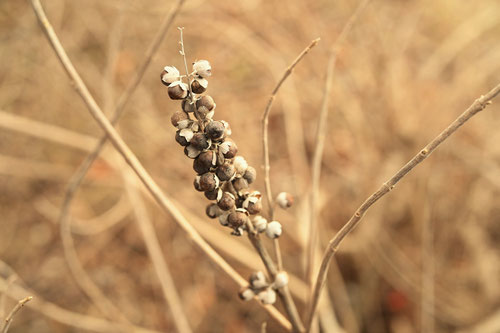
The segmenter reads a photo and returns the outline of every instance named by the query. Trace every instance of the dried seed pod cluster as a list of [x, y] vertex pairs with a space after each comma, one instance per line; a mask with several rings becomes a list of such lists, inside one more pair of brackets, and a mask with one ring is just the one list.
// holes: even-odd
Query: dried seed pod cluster
[[[171, 99], [181, 100], [181, 110], [174, 112], [171, 118], [172, 125], [177, 128], [175, 139], [184, 149], [185, 155], [193, 160], [193, 168], [197, 175], [194, 181], [194, 186], [197, 191], [204, 192], [205, 197], [213, 202], [206, 207], [206, 214], [211, 218], [218, 218], [221, 224], [232, 229], [232, 234], [241, 236], [246, 229], [253, 227], [248, 216], [259, 214], [262, 209], [261, 194], [257, 191], [251, 191], [248, 186], [253, 183], [256, 177], [256, 172], [243, 157], [237, 155], [238, 149], [234, 141], [230, 139], [231, 129], [226, 121], [213, 119], [216, 106], [213, 98], [205, 93], [208, 86], [207, 78], [211, 76], [211, 67], [209, 62], [205, 60], [198, 60], [193, 65], [193, 72], [188, 75], [182, 76], [174, 66], [166, 66], [161, 74], [161, 82], [168, 87], [168, 94]], [[267, 224], [265, 220], [255, 223], [257, 232], [263, 232], [267, 230]], [[272, 238], [278, 237], [275, 229]], [[278, 234], [282, 234], [280, 225]]]
[[257, 296], [260, 301], [264, 304], [274, 304], [276, 300], [276, 290], [286, 286], [288, 283], [288, 276], [286, 272], [282, 271], [277, 274], [273, 283], [267, 281], [266, 277], [262, 271], [259, 271], [252, 274], [249, 279], [249, 286], [240, 290], [239, 295], [242, 300], [248, 301]]

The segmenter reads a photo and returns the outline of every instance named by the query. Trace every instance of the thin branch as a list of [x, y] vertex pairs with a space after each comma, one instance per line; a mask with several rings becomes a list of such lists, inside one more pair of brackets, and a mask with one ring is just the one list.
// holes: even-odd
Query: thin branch
[[414, 168], [428, 157], [438, 146], [476, 114], [483, 110], [487, 105], [491, 104], [491, 100], [497, 96], [500, 92], [500, 84], [499, 84], [491, 90], [485, 95], [474, 101], [472, 105], [426, 146], [395, 174], [383, 184], [380, 188], [364, 201], [349, 220], [330, 241], [323, 258], [317, 278], [311, 303], [307, 323], [307, 329], [310, 330], [311, 325], [318, 303], [320, 292], [325, 283], [330, 262], [344, 238], [358, 225], [369, 208], [382, 197], [393, 189], [398, 182]]
[[33, 299], [32, 295], [27, 297], [19, 301], [6, 318], [4, 324], [3, 328], [1, 332], [2, 333], [7, 333], [8, 330], [12, 322], [12, 320], [14, 316], [25, 304]]
[[283, 83], [286, 79], [292, 72], [294, 68], [303, 57], [321, 40], [317, 38], [310, 43], [300, 54], [285, 71], [283, 75], [273, 90], [270, 97], [265, 109], [262, 119], [263, 151], [264, 169], [265, 175], [264, 179], [265, 183], [266, 194], [268, 202], [269, 216], [272, 220], [274, 213], [273, 202], [273, 198], [272, 194], [269, 174], [270, 170], [269, 154], [268, 139], [268, 120], [271, 108], [277, 93]]
[[[75, 89], [86, 105], [91, 114], [106, 134], [110, 141], [126, 162], [132, 169], [158, 204], [164, 211], [172, 216], [177, 223], [188, 235], [193, 242], [209, 257], [212, 262], [220, 268], [233, 280], [241, 287], [247, 286], [248, 282], [240, 275], [207, 243], [185, 218], [155, 182], [120, 136], [106, 117], [96, 102], [71, 62], [66, 53], [52, 27], [47, 19], [39, 0], [31, 0], [34, 9], [41, 26], [63, 67], [74, 84]], [[290, 322], [274, 307], [270, 306], [263, 306], [270, 315], [281, 325], [286, 329], [290, 330], [292, 326]]]
[[315, 148], [312, 161], [312, 167], [310, 201], [310, 214], [308, 224], [309, 233], [307, 243], [306, 280], [312, 291], [313, 285], [313, 277], [316, 247], [317, 229], [317, 205], [319, 194], [319, 188], [324, 145], [326, 135], [330, 93], [333, 82], [333, 77], [338, 54], [343, 43], [359, 15], [366, 6], [370, 0], [363, 0], [357, 7], [330, 48], [329, 53], [329, 57], [327, 65], [326, 76], [322, 100], [320, 115], [318, 119], [315, 143]]

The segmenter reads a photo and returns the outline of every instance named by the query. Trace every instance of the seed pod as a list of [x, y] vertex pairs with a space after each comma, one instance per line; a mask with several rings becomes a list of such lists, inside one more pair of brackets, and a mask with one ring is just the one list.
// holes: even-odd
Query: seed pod
[[200, 153], [196, 158], [193, 163], [193, 168], [199, 175], [206, 173], [210, 171], [211, 167], [215, 165], [214, 161], [215, 153], [212, 151], [207, 151]]
[[272, 286], [274, 289], [278, 289], [283, 287], [287, 285], [289, 280], [288, 274], [284, 271], [281, 271], [277, 274], [276, 275], [275, 280]]
[[203, 78], [207, 78], [207, 77], [211, 76], [211, 67], [210, 63], [206, 60], [199, 60], [193, 63], [193, 70], [196, 74], [197, 75]]
[[259, 300], [264, 304], [274, 304], [276, 301], [276, 293], [274, 290], [270, 288], [260, 292], [258, 295]]
[[185, 146], [189, 145], [190, 142], [193, 137], [194, 133], [189, 129], [182, 129], [177, 131], [176, 130], [176, 134], [175, 139], [180, 145]]
[[248, 165], [245, 159], [241, 156], [236, 156], [234, 159], [233, 164], [237, 174], [242, 175], [244, 174], [248, 167]]
[[233, 182], [234, 189], [238, 192], [240, 192], [248, 188], [248, 182], [243, 178], [236, 178]]
[[235, 198], [233, 194], [229, 192], [224, 192], [222, 196], [218, 202], [218, 205], [222, 210], [227, 211], [233, 208], [235, 204]]
[[193, 93], [198, 94], [205, 92], [208, 86], [208, 82], [206, 79], [202, 78], [196, 78], [191, 81], [191, 89]]
[[197, 191], [203, 191], [200, 186], [200, 176], [196, 176], [193, 183], [194, 187]]
[[185, 147], [184, 150], [185, 155], [192, 159], [196, 158], [201, 152], [201, 151], [195, 148], [191, 145], [189, 145]]
[[219, 149], [216, 154], [216, 166], [218, 166], [223, 165], [225, 161], [225, 158], [221, 151]]
[[213, 140], [220, 140], [222, 139], [224, 135], [225, 129], [224, 125], [219, 121], [213, 121], [206, 125], [205, 132], [207, 136]]
[[216, 105], [212, 97], [208, 95], [203, 95], [205, 96], [201, 96], [196, 102], [196, 106], [199, 110], [200, 107], [204, 107], [209, 111], [211, 111]]
[[265, 275], [264, 274], [262, 271], [258, 271], [253, 273], [252, 273], [249, 279], [250, 285], [257, 289], [259, 289], [264, 288], [268, 286]]
[[249, 301], [255, 297], [255, 294], [253, 290], [247, 287], [248, 288], [242, 288], [244, 289], [240, 290], [239, 295], [240, 299], [245, 301]]
[[175, 67], [171, 66], [165, 66], [161, 74], [161, 80], [164, 85], [168, 86], [174, 82], [179, 80], [180, 76], [180, 73]]
[[282, 209], [286, 209], [292, 206], [293, 205], [294, 199], [292, 195], [286, 192], [282, 192], [278, 194], [276, 198], [276, 202]]
[[223, 154], [225, 158], [230, 159], [235, 157], [237, 153], [238, 149], [236, 145], [233, 140], [227, 138], [224, 142], [219, 145], [219, 151]]
[[234, 176], [236, 171], [235, 170], [234, 166], [229, 163], [227, 160], [223, 165], [219, 166], [216, 170], [216, 173], [218, 177], [221, 181], [227, 181], [231, 180]]
[[256, 191], [250, 193], [246, 200], [243, 203], [243, 208], [247, 210], [251, 215], [258, 214], [262, 209], [261, 196], [260, 192]]
[[200, 183], [200, 188], [204, 191], [212, 191], [219, 187], [219, 180], [216, 175], [210, 172], [209, 172], [202, 175], [201, 175], [199, 183]]
[[223, 191], [219, 188], [217, 188], [211, 191], [205, 191], [204, 193], [205, 197], [209, 200], [220, 200], [222, 197]]
[[228, 226], [229, 225], [228, 220], [229, 212], [223, 212], [219, 217], [219, 223], [224, 226]]
[[250, 184], [254, 182], [256, 178], [256, 170], [252, 166], [248, 166], [244, 174], [243, 173], [243, 178], [247, 180], [248, 184]]
[[267, 224], [266, 234], [269, 238], [274, 239], [279, 237], [282, 233], [282, 227], [280, 223], [276, 221], [273, 221]]
[[253, 223], [255, 228], [259, 233], [264, 232], [267, 228], [267, 220], [263, 217], [259, 215], [255, 217], [254, 216]]
[[207, 216], [213, 219], [219, 217], [222, 213], [222, 212], [219, 207], [214, 203], [210, 203], [206, 208], [206, 212]]
[[[188, 115], [185, 112], [181, 111], [177, 111], [173, 113], [171, 117], [171, 121], [172, 125], [176, 127], [179, 126], [179, 122], [181, 122], [181, 121], [187, 124], [187, 123], [189, 119]], [[185, 126], [184, 127], [185, 129]]]
[[211, 140], [207, 138], [205, 134], [201, 133], [194, 133], [192, 138], [190, 141], [191, 145], [195, 148], [201, 151], [208, 149], [211, 145]]
[[180, 81], [176, 81], [172, 83], [171, 83], [168, 88], [168, 94], [170, 98], [174, 100], [178, 100], [186, 98], [188, 95], [188, 86], [184, 83]]
[[195, 111], [196, 111], [196, 104], [191, 102], [189, 99], [184, 99], [181, 104], [183, 111], [187, 113], [191, 113]]
[[230, 226], [236, 229], [242, 227], [246, 224], [248, 217], [244, 212], [240, 211], [234, 211], [229, 214], [228, 218], [228, 222]]

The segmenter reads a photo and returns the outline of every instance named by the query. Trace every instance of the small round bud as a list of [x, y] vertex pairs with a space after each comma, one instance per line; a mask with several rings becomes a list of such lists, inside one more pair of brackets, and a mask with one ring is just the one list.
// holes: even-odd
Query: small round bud
[[270, 288], [260, 292], [258, 295], [259, 300], [264, 304], [274, 304], [276, 301], [276, 293], [272, 288], [271, 290]]
[[219, 223], [223, 226], [228, 226], [229, 224], [228, 219], [229, 213], [227, 212], [223, 212], [219, 217]]
[[264, 232], [267, 228], [267, 220], [263, 217], [259, 215], [255, 217], [254, 216], [253, 222], [255, 229], [260, 233]]
[[234, 189], [238, 192], [240, 192], [248, 188], [248, 182], [243, 178], [236, 178], [233, 182]]
[[248, 165], [245, 159], [241, 156], [236, 156], [234, 159], [233, 164], [237, 174], [242, 175], [244, 174], [248, 167]]
[[251, 286], [257, 289], [266, 288], [268, 285], [266, 278], [263, 272], [262, 271], [259, 271], [252, 273], [249, 279]]
[[215, 159], [216, 157], [214, 152], [212, 151], [206, 151], [201, 153], [196, 157], [196, 158], [193, 163], [193, 168], [198, 174], [202, 174], [206, 173], [210, 171], [211, 167], [215, 165]]
[[191, 82], [191, 89], [193, 93], [198, 94], [205, 92], [208, 86], [208, 82], [206, 79], [202, 78], [196, 78], [192, 81]]
[[214, 203], [210, 203], [206, 208], [206, 212], [207, 216], [213, 219], [219, 217], [222, 213], [222, 212], [219, 207]]
[[247, 169], [243, 175], [243, 177], [246, 181], [247, 179], [248, 184], [250, 184], [254, 182], [256, 178], [256, 171], [254, 167], [250, 166], [248, 166]]
[[211, 121], [205, 128], [205, 132], [207, 136], [213, 140], [220, 140], [222, 139], [224, 135], [225, 129], [224, 125], [219, 121]]
[[217, 188], [211, 191], [205, 191], [204, 193], [205, 197], [209, 200], [220, 200], [221, 196], [222, 198], [223, 191], [219, 188]]
[[197, 75], [203, 78], [207, 78], [207, 77], [211, 76], [211, 67], [210, 63], [206, 60], [199, 60], [193, 63], [193, 70], [196, 74]]
[[224, 192], [222, 196], [218, 202], [218, 205], [222, 210], [227, 211], [233, 208], [235, 204], [235, 198], [233, 194], [229, 192]]
[[276, 275], [275, 280], [272, 286], [274, 289], [278, 289], [283, 287], [287, 285], [289, 280], [288, 274], [284, 271], [281, 271]]
[[[189, 119], [188, 115], [185, 112], [181, 111], [177, 111], [173, 113], [171, 117], [171, 121], [172, 125], [176, 127], [179, 126], [179, 123], [182, 122], [186, 124], [187, 126]], [[186, 126], [183, 126], [184, 129]]]
[[219, 185], [219, 181], [215, 174], [209, 172], [202, 175], [201, 174], [200, 181], [200, 188], [204, 191], [212, 191], [216, 189]]
[[282, 192], [278, 194], [276, 198], [276, 202], [282, 209], [286, 209], [292, 206], [293, 205], [294, 199], [292, 195], [286, 192]]
[[236, 156], [238, 149], [235, 143], [230, 139], [226, 139], [224, 142], [219, 145], [219, 151], [223, 154], [225, 158], [230, 159]]
[[174, 100], [178, 100], [186, 98], [188, 95], [188, 86], [184, 83], [180, 81], [176, 81], [172, 83], [171, 83], [168, 88], [168, 94], [170, 98]]
[[194, 133], [189, 129], [182, 129], [177, 131], [176, 130], [176, 134], [175, 139], [180, 145], [185, 146], [189, 145], [190, 142], [193, 137]]
[[216, 105], [212, 97], [208, 95], [203, 95], [205, 96], [201, 96], [196, 102], [196, 106], [199, 110], [201, 107], [205, 107], [208, 111], [211, 111]]
[[274, 239], [279, 237], [282, 233], [282, 228], [281, 224], [277, 221], [273, 221], [267, 224], [266, 234], [269, 238]]
[[161, 74], [161, 80], [164, 85], [168, 86], [174, 82], [179, 80], [180, 76], [180, 73], [175, 67], [171, 66], [165, 66]]
[[253, 299], [255, 296], [255, 294], [253, 290], [247, 287], [241, 290], [240, 289], [239, 295], [240, 299], [245, 301], [249, 301]]
[[216, 169], [216, 173], [218, 177], [221, 181], [227, 181], [231, 180], [234, 176], [236, 171], [235, 170], [234, 166], [227, 161], [222, 165], [220, 166]]
[[195, 103], [191, 103], [191, 101], [187, 99], [184, 99], [181, 104], [182, 108], [183, 111], [187, 113], [191, 113], [195, 111], [196, 111], [196, 105]]
[[211, 140], [207, 138], [205, 134], [201, 133], [194, 133], [193, 136], [190, 141], [191, 145], [195, 148], [201, 151], [208, 149], [211, 145]]
[[196, 176], [193, 183], [194, 187], [196, 190], [201, 192], [203, 191], [200, 186], [200, 176]]
[[230, 226], [236, 229], [242, 227], [246, 224], [248, 217], [244, 212], [240, 211], [234, 211], [229, 214], [228, 218], [228, 222]]
[[186, 156], [192, 159], [196, 158], [201, 152], [201, 151], [195, 148], [191, 145], [189, 145], [184, 148], [184, 152]]

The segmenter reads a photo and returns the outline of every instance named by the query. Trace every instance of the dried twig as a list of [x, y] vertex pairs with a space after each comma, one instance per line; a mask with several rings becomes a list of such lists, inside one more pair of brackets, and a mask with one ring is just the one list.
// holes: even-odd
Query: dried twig
[[[233, 280], [241, 287], [247, 286], [247, 281], [236, 272], [200, 235], [182, 215], [175, 206], [163, 192], [145, 169], [108, 120], [96, 102], [68, 57], [52, 27], [47, 19], [39, 0], [31, 0], [35, 12], [48, 39], [63, 67], [72, 81], [77, 92], [81, 97], [88, 109], [99, 125], [104, 130], [110, 141], [131, 168], [136, 174], [159, 205], [163, 210], [171, 215], [178, 224], [189, 236], [194, 243], [219, 267]], [[271, 306], [265, 306], [266, 311], [280, 324], [287, 329], [291, 329], [292, 325], [277, 309]]]
[[33, 296], [29, 296], [19, 301], [6, 318], [4, 324], [3, 329], [2, 327], [1, 333], [7, 333], [8, 330], [12, 322], [13, 317], [25, 304], [33, 299]]
[[407, 174], [430, 155], [434, 150], [452, 134], [476, 114], [484, 109], [487, 105], [491, 104], [491, 100], [497, 96], [500, 92], [500, 84], [483, 96], [474, 101], [472, 105], [426, 146], [395, 174], [388, 180], [382, 184], [380, 188], [364, 201], [349, 220], [330, 241], [328, 247], [325, 251], [317, 278], [307, 320], [307, 330], [309, 331], [318, 304], [320, 292], [325, 282], [330, 262], [344, 238], [359, 224], [363, 216], [372, 205], [382, 197], [393, 189], [396, 184]]

